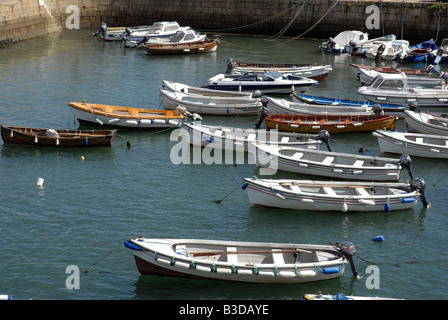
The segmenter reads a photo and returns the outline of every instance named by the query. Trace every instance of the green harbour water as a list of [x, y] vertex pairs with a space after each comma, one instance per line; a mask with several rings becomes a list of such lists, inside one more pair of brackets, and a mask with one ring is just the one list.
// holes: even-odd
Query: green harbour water
[[[427, 185], [426, 196], [432, 207], [424, 210], [420, 201], [414, 209], [404, 211], [359, 213], [296, 211], [250, 207], [246, 192], [240, 188], [244, 178], [259, 174], [254, 164], [173, 164], [169, 156], [174, 143], [170, 138], [172, 131], [119, 130], [112, 148], [74, 149], [70, 150], [0, 145], [0, 231], [3, 239], [0, 248], [0, 293], [19, 300], [299, 300], [307, 293], [317, 293], [373, 296], [417, 300], [443, 300], [448, 298], [447, 214], [448, 194], [447, 161], [412, 157], [412, 170], [415, 176], [424, 178]], [[343, 54], [331, 55], [320, 53], [319, 42], [308, 40], [272, 40], [257, 37], [219, 36], [221, 41], [216, 52], [196, 55], [174, 56], [145, 56], [142, 49], [122, 49], [119, 43], [106, 43], [92, 37], [90, 30], [71, 30], [34, 39], [0, 50], [0, 124], [59, 129], [73, 129], [79, 127], [67, 103], [73, 101], [162, 109], [159, 94], [163, 79], [199, 86], [212, 76], [225, 71], [227, 58], [245, 62], [282, 62], [330, 64], [334, 67], [327, 81], [322, 81], [309, 92], [316, 95], [362, 100], [356, 91], [360, 84], [350, 63], [392, 65], [396, 62], [377, 62]], [[355, 280], [348, 265], [344, 277], [335, 280], [303, 284], [258, 284], [145, 276], [138, 273], [131, 251], [122, 245], [125, 240], [140, 235], [145, 237], [184, 238], [323, 244], [352, 240], [360, 257], [370, 262], [376, 262], [380, 272], [380, 288], [369, 288], [368, 262], [355, 258], [355, 263], [363, 279]], [[381, 155], [376, 138], [369, 133], [332, 135], [331, 143], [334, 151], [358, 153], [362, 147], [365, 155]], [[258, 116], [203, 116], [203, 124], [253, 128]], [[80, 269], [79, 289], [71, 289], [66, 286], [70, 265]], [[278, 171], [274, 177], [311, 178]], [[397, 130], [405, 130], [404, 119], [398, 119]], [[377, 234], [386, 236], [383, 242], [371, 241]], [[43, 189], [36, 186], [37, 178], [44, 178]], [[130, 140], [132, 148], [125, 146]], [[408, 178], [404, 171], [402, 180]], [[417, 68], [425, 66], [405, 65]]]

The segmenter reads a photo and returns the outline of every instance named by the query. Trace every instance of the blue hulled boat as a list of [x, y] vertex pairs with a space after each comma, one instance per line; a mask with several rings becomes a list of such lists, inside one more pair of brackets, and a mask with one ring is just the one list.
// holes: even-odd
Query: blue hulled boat
[[434, 40], [430, 39], [432, 40], [425, 41], [418, 44], [414, 45], [409, 48], [409, 52], [402, 58], [398, 58], [402, 61], [399, 62], [411, 63], [414, 63], [426, 61], [430, 55], [432, 51], [436, 50], [437, 46]]

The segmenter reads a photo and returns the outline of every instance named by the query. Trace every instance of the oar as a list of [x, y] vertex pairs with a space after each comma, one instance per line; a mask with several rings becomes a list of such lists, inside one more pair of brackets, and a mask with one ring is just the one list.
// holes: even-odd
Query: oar
[[204, 252], [190, 253], [194, 256], [208, 256], [218, 255], [239, 254], [249, 254], [270, 253], [292, 253], [299, 252], [312, 253], [311, 251], [295, 249], [290, 249], [292, 250], [274, 250], [268, 251], [270, 250], [250, 251], [216, 251]]

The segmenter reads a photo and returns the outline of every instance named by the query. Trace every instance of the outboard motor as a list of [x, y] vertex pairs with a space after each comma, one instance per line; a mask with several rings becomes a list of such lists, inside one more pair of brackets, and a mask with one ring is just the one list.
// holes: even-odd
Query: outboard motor
[[149, 37], [148, 36], [144, 36], [142, 40], [140, 40], [136, 45], [137, 48], [140, 44], [145, 44], [149, 39]]
[[318, 139], [322, 141], [322, 142], [326, 144], [327, 148], [330, 152], [334, 152], [333, 151], [331, 147], [329, 142], [330, 136], [329, 132], [326, 130], [321, 130], [318, 135]]
[[433, 62], [435, 64], [439, 64], [440, 61], [442, 57], [444, 51], [443, 47], [440, 47], [439, 49], [438, 47], [435, 58]]
[[408, 154], [404, 154], [400, 156], [399, 164], [400, 162], [401, 166], [407, 170], [409, 175], [412, 180], [414, 177], [411, 170], [411, 162], [412, 162], [411, 158]]
[[384, 113], [381, 106], [379, 104], [375, 104], [372, 108], [372, 112], [373, 111], [375, 115], [379, 115], [384, 114]]
[[[360, 276], [355, 267], [353, 260], [353, 256], [356, 252], [356, 250], [352, 242], [348, 241], [344, 241], [339, 246], [339, 252], [349, 261], [352, 272], [355, 277], [359, 279], [361, 277]], [[335, 245], [338, 246], [338, 244]]]
[[412, 190], [419, 190], [420, 196], [422, 203], [425, 208], [430, 208], [431, 206], [431, 204], [427, 201], [425, 196], [424, 191], [426, 187], [426, 184], [423, 178], [413, 178], [410, 183], [410, 186]]
[[102, 22], [100, 25], [100, 27], [98, 31], [94, 33], [95, 38], [96, 37], [100, 34], [105, 35], [106, 31], [107, 31], [107, 27], [106, 23]]
[[125, 27], [125, 33], [124, 31], [125, 36], [127, 36], [131, 35], [132, 31], [127, 27], [126, 29]]
[[336, 43], [331, 36], [327, 41], [325, 46], [325, 50], [326, 52], [330, 52], [335, 48], [336, 44]]
[[233, 69], [236, 67], [236, 63], [234, 62], [232, 58], [228, 58], [226, 63], [227, 67], [226, 74], [231, 74]]
[[417, 111], [418, 107], [418, 106], [417, 102], [410, 102], [409, 105], [409, 110], [413, 111]]
[[260, 90], [256, 90], [255, 92], [254, 90], [253, 97], [254, 98], [261, 98], [262, 96], [262, 94]]
[[385, 50], [386, 46], [384, 43], [380, 45], [377, 50], [376, 58], [378, 61], [379, 57], [380, 59]]
[[357, 44], [354, 40], [350, 40], [349, 43], [349, 54], [352, 55], [352, 53], [357, 52], [357, 47], [356, 49]]
[[255, 125], [256, 128], [259, 129], [264, 120], [268, 115], [268, 111], [267, 104], [269, 101], [269, 100], [266, 96], [262, 96], [261, 100], [262, 106], [262, 107], [260, 110], [260, 117], [258, 121]]

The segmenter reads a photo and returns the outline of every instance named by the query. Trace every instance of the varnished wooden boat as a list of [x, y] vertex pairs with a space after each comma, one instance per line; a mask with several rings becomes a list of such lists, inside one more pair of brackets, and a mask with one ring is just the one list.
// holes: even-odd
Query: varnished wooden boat
[[396, 116], [378, 115], [335, 115], [331, 116], [321, 115], [277, 115], [273, 114], [268, 116], [265, 120], [267, 129], [277, 129], [281, 131], [303, 133], [317, 133], [324, 129], [331, 133], [371, 132], [381, 129], [395, 130], [395, 126], [397, 118]]
[[175, 110], [170, 110], [148, 109], [132, 107], [115, 106], [111, 105], [95, 104], [83, 102], [71, 102], [67, 104], [74, 109], [75, 116], [80, 124], [87, 125], [92, 125], [109, 126], [114, 127], [147, 129], [158, 128], [180, 127], [185, 117], [183, 114], [177, 114]]
[[124, 246], [131, 249], [139, 272], [144, 275], [173, 276], [177, 277], [244, 282], [257, 283], [301, 283], [319, 281], [338, 278], [344, 274], [345, 266], [347, 260], [340, 250], [330, 245], [323, 245], [252, 242], [192, 239], [153, 239], [140, 237], [126, 240]]
[[145, 54], [181, 54], [202, 53], [216, 51], [219, 40], [217, 39], [206, 39], [206, 40], [184, 43], [167, 43], [145, 44]]
[[115, 136], [115, 130], [75, 130], [31, 128], [27, 127], [5, 126], [1, 124], [1, 135], [5, 144], [11, 144], [28, 145], [44, 147], [78, 148], [79, 147], [111, 147]]

